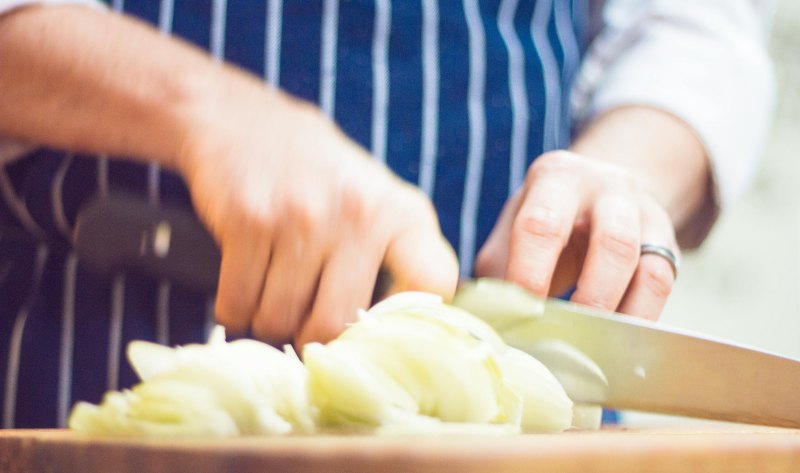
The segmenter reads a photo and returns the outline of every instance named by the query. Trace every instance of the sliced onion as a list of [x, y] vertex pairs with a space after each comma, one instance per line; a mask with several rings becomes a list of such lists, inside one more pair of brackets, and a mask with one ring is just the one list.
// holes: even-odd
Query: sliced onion
[[[489, 279], [481, 279], [462, 285], [454, 300], [454, 304], [471, 312], [482, 319], [495, 329], [509, 346], [520, 349], [545, 365], [552, 373], [568, 396], [574, 399], [601, 399], [608, 386], [608, 381], [599, 366], [588, 356], [573, 346], [563, 341], [554, 339], [543, 339], [539, 324], [539, 317], [544, 311], [544, 300], [531, 295], [511, 283]], [[576, 409], [573, 421], [573, 426], [584, 428], [598, 428], [601, 408], [595, 406], [583, 405]]]
[[487, 278], [484, 278], [464, 283], [457, 292], [453, 300], [453, 305], [462, 309], [478, 317], [500, 333], [507, 328], [521, 322], [538, 317], [544, 312], [544, 300], [533, 295], [513, 284], [503, 281]]
[[533, 357], [510, 346], [501, 360], [501, 364], [507, 384], [522, 396], [522, 415], [521, 424], [525, 429], [540, 432], [559, 432], [571, 427], [573, 416], [573, 404], [556, 378], [544, 365]]
[[549, 370], [525, 352], [508, 347], [490, 325], [462, 309], [444, 304], [440, 297], [421, 293], [404, 293], [393, 296], [360, 315], [360, 321], [348, 327], [340, 337], [325, 345], [314, 343], [305, 346], [302, 364], [290, 346], [281, 351], [254, 340], [225, 341], [224, 330], [217, 327], [208, 343], [169, 348], [146, 342], [132, 342], [127, 355], [143, 382], [129, 391], [108, 393], [99, 407], [84, 403], [76, 406], [69, 421], [73, 430], [96, 434], [174, 436], [220, 436], [258, 434], [277, 435], [293, 432], [308, 433], [320, 426], [327, 428], [365, 428], [383, 435], [501, 435], [525, 430], [556, 431], [570, 427], [572, 403]]
[[[97, 426], [107, 426], [108, 433], [137, 432], [148, 435], [159, 430], [159, 420], [164, 421], [163, 432], [178, 434], [185, 431], [208, 432], [205, 427], [192, 427], [197, 424], [191, 417], [180, 415], [188, 407], [200, 409], [203, 405], [211, 413], [224, 412], [233, 422], [236, 429], [224, 428], [213, 430], [217, 435], [256, 434], [278, 435], [292, 431], [311, 432], [314, 428], [313, 410], [307, 400], [306, 371], [294, 354], [288, 355], [268, 345], [252, 340], [241, 340], [230, 343], [224, 342], [224, 332], [217, 329], [208, 344], [169, 348], [147, 342], [131, 342], [128, 351], [129, 359], [143, 381], [130, 392], [107, 394], [101, 406], [93, 409], [84, 404], [73, 410], [71, 424], [78, 431], [98, 433]], [[182, 427], [176, 419], [184, 419]], [[167, 414], [174, 410], [173, 417]], [[107, 419], [118, 419], [114, 423]]]

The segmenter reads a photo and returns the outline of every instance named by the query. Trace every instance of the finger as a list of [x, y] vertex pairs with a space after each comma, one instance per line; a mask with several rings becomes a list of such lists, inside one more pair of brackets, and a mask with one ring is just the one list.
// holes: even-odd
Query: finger
[[627, 194], [620, 194], [600, 196], [595, 202], [591, 212], [591, 227], [587, 255], [572, 298], [575, 302], [610, 310], [616, 309], [626, 290], [635, 270], [639, 256], [641, 229], [639, 200]]
[[[673, 288], [674, 280], [674, 274], [672, 266], [664, 257], [653, 254], [645, 254], [640, 256], [639, 261], [632, 280], [618, 310], [623, 313], [637, 316], [656, 321], [660, 315]], [[679, 257], [679, 253], [675, 238], [674, 228], [668, 216], [662, 208], [656, 207], [644, 212], [642, 236], [643, 242], [662, 245], [670, 249]]]
[[579, 209], [579, 195], [575, 188], [562, 178], [541, 178], [531, 183], [513, 223], [511, 230], [506, 278], [542, 297], [547, 295], [559, 257], [568, 240]]
[[560, 297], [566, 294], [571, 294], [575, 289], [578, 278], [582, 271], [587, 252], [589, 237], [588, 229], [584, 230], [574, 226], [572, 230], [572, 234], [568, 243], [562, 252], [554, 272], [548, 295], [554, 297]]
[[522, 203], [523, 192], [519, 190], [506, 202], [498, 219], [489, 236], [477, 255], [475, 266], [475, 276], [480, 277], [487, 277], [500, 278], [504, 277], [508, 262], [509, 241], [511, 234], [512, 225]]
[[383, 248], [379, 246], [367, 250], [367, 242], [353, 241], [339, 247], [326, 263], [320, 278], [318, 290], [309, 316], [302, 325], [295, 338], [296, 345], [300, 347], [312, 341], [326, 342], [336, 337], [345, 329], [347, 324], [357, 321], [357, 309], [367, 309], [370, 303], [378, 272], [380, 268]]
[[446, 301], [451, 300], [457, 287], [459, 271], [457, 258], [452, 248], [439, 232], [409, 232], [394, 241], [389, 248], [385, 260], [385, 265], [392, 278], [392, 284], [389, 294], [405, 291], [422, 291], [440, 295]]
[[270, 259], [270, 239], [268, 235], [255, 229], [243, 229], [236, 238], [223, 245], [222, 257], [215, 309], [217, 321], [232, 333], [243, 333], [250, 327], [252, 318], [257, 309]]
[[390, 232], [389, 243], [383, 256], [384, 267], [391, 277], [392, 283], [388, 295], [403, 291], [421, 291], [441, 295], [446, 302], [451, 300], [457, 287], [459, 272], [458, 261], [454, 251], [441, 232], [435, 210], [429, 200], [421, 194], [415, 193], [412, 197], [396, 204], [399, 210], [391, 223], [394, 231]]
[[288, 343], [301, 326], [303, 317], [311, 310], [322, 266], [322, 257], [320, 247], [315, 242], [305, 241], [294, 233], [288, 233], [276, 242], [257, 312], [252, 322], [252, 333], [258, 339], [277, 345]]

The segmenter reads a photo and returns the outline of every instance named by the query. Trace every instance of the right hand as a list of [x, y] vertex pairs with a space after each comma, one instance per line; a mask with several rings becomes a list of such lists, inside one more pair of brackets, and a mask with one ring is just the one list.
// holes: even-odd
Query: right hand
[[211, 231], [223, 251], [216, 305], [217, 321], [236, 333], [250, 328], [255, 337], [273, 343], [326, 341], [338, 335], [348, 323], [356, 320], [357, 309], [369, 306], [378, 271], [384, 268], [394, 280], [392, 290], [422, 290], [451, 297], [457, 284], [458, 268], [453, 251], [440, 232], [435, 211], [427, 198], [416, 188], [400, 180], [345, 135], [315, 107], [261, 86], [231, 87], [220, 106], [208, 107], [188, 134], [176, 165], [188, 184], [198, 214]]

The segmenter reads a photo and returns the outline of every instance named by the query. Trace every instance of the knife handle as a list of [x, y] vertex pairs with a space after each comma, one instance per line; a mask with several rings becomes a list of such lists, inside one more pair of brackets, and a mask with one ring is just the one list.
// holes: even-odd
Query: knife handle
[[154, 206], [145, 199], [125, 194], [116, 194], [105, 197], [98, 197], [84, 205], [78, 213], [73, 239], [74, 247], [83, 264], [90, 270], [105, 276], [122, 271], [144, 274], [167, 281], [190, 290], [206, 293], [215, 293], [220, 268], [221, 254], [214, 240], [194, 214], [182, 208], [166, 204]]
[[[185, 208], [164, 204], [155, 206], [143, 198], [125, 194], [116, 194], [96, 198], [84, 205], [78, 213], [73, 239], [75, 249], [82, 262], [89, 270], [107, 276], [123, 270], [146, 275], [198, 292], [211, 293], [216, 292], [221, 260], [221, 253], [214, 240], [194, 214]], [[378, 273], [371, 303], [379, 301], [388, 293], [393, 281], [390, 272], [382, 270]]]

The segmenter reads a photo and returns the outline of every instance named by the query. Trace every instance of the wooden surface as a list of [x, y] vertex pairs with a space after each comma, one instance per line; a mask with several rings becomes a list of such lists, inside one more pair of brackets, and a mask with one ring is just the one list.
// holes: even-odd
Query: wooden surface
[[571, 432], [553, 435], [525, 435], [501, 438], [382, 438], [359, 436], [330, 436], [271, 438], [242, 438], [215, 440], [105, 439], [90, 438], [59, 430], [0, 430], [0, 472], [98, 472], [135, 473], [227, 471], [241, 473], [260, 472], [430, 472], [445, 473], [549, 471], [568, 472], [726, 472], [800, 472], [800, 430], [735, 427], [700, 429], [694, 427], [654, 430], [606, 430], [598, 432]]

